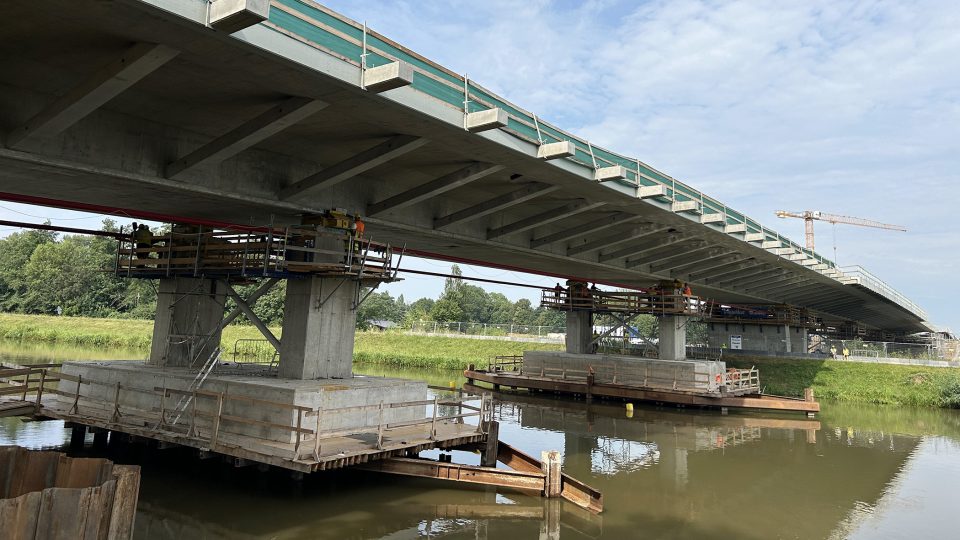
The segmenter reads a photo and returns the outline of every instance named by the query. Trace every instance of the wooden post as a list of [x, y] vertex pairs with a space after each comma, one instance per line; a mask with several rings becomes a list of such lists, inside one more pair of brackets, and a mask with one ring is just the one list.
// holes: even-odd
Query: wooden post
[[384, 428], [383, 423], [384, 405], [383, 401], [380, 401], [379, 406], [379, 415], [377, 437], [377, 448], [382, 451], [383, 431]]
[[321, 432], [323, 412], [325, 410], [320, 406], [317, 412], [317, 420], [315, 434], [314, 457], [315, 461], [320, 461], [321, 439]]
[[24, 376], [23, 383], [23, 391], [21, 401], [26, 401], [27, 399], [30, 377], [33, 372], [30, 368]]
[[595, 378], [595, 374], [592, 366], [590, 366], [586, 381], [586, 393], [585, 398], [588, 403], [592, 402], [592, 387], [594, 384]]
[[191, 420], [190, 429], [187, 436], [198, 437], [198, 432], [196, 424], [197, 414], [196, 406], [197, 400], [197, 395], [196, 391], [192, 391], [191, 408]]
[[805, 388], [804, 391], [804, 400], [808, 402], [813, 402], [814, 400], [814, 390], [811, 388]]
[[111, 418], [111, 422], [116, 422], [122, 415], [119, 409], [119, 401], [120, 389], [121, 387], [119, 382], [116, 383], [114, 405], [114, 409], [113, 414]]
[[300, 455], [301, 434], [303, 414], [303, 409], [298, 409], [295, 439], [295, 445], [294, 449], [295, 459], [299, 459]]
[[487, 434], [487, 438], [484, 449], [481, 456], [481, 466], [486, 467], [496, 467], [498, 451], [499, 451], [499, 441], [498, 437], [499, 431], [499, 423], [495, 421], [491, 421], [488, 428]]
[[40, 378], [39, 385], [37, 389], [37, 393], [35, 405], [35, 414], [39, 414], [41, 406], [41, 402], [47, 369], [42, 369], [40, 373]]
[[69, 414], [78, 414], [78, 407], [80, 395], [80, 388], [82, 379], [82, 375], [78, 375], [76, 387], [75, 398], [72, 406], [70, 410], [69, 409]]
[[210, 441], [210, 447], [212, 451], [216, 446], [218, 438], [224, 399], [224, 393], [218, 393], [217, 412], [215, 419]]
[[437, 433], [436, 427], [438, 412], [438, 405], [439, 397], [434, 397], [433, 409], [431, 427], [430, 436], [430, 440], [435, 440]]
[[560, 452], [553, 450], [551, 451], [541, 451], [541, 463], [542, 471], [545, 475], [544, 496], [550, 498], [560, 496], [562, 489], [561, 462]]

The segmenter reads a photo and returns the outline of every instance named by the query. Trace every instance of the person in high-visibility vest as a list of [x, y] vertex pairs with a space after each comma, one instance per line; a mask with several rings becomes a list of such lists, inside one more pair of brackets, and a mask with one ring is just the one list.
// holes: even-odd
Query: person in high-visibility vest
[[848, 360], [850, 355], [850, 353], [849, 349], [845, 346], [843, 347], [842, 353], [844, 360]]

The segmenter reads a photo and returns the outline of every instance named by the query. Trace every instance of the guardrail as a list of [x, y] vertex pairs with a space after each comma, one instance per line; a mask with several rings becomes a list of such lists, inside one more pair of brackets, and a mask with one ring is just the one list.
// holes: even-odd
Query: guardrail
[[[498, 108], [507, 115], [507, 123], [500, 129], [518, 138], [538, 145], [559, 142], [571, 142], [575, 152], [566, 159], [596, 170], [605, 167], [624, 167], [624, 178], [610, 181], [634, 190], [638, 198], [663, 204], [694, 203], [697, 213], [722, 216], [711, 222], [724, 229], [728, 225], [740, 226], [745, 234], [760, 234], [763, 241], [777, 241], [782, 246], [807, 255], [830, 268], [837, 266], [825, 257], [798, 244], [740, 212], [635, 158], [628, 157], [593, 144], [558, 127], [487, 89], [464, 75], [460, 75], [415, 53], [367, 27], [309, 0], [273, 0], [268, 21], [265, 26], [362, 69], [368, 69], [399, 61], [409, 64], [414, 69], [411, 88], [466, 114]], [[640, 191], [644, 188], [653, 188], [651, 195]]]
[[867, 288], [880, 295], [893, 301], [916, 315], [924, 321], [928, 319], [926, 312], [915, 303], [911, 301], [902, 294], [859, 265], [852, 265], [841, 268], [847, 279]]
[[[220, 444], [224, 424], [239, 424], [289, 432], [294, 442], [289, 457], [295, 460], [312, 457], [319, 462], [322, 440], [364, 434], [377, 434], [372, 448], [383, 450], [384, 431], [403, 427], [428, 426], [425, 439], [436, 440], [438, 422], [453, 420], [461, 424], [465, 418], [479, 417], [476, 433], [488, 433], [492, 404], [490, 395], [480, 395], [480, 406], [468, 404], [478, 399], [465, 396], [414, 401], [334, 408], [308, 407], [239, 395], [198, 389], [184, 390], [157, 387], [148, 389], [115, 383], [110, 384], [61, 373], [49, 373], [60, 364], [46, 365], [0, 369], [0, 382], [6, 382], [10, 387], [0, 389], [0, 402], [5, 406], [21, 404], [29, 406], [34, 414], [44, 414], [43, 396], [50, 395], [64, 397], [71, 405], [64, 411], [48, 411], [53, 414], [75, 418], [90, 414], [88, 419], [121, 428], [125, 425], [140, 428], [152, 425], [150, 432], [175, 436], [207, 450], [216, 450]], [[376, 423], [355, 427], [335, 429], [325, 428], [325, 421], [342, 414], [378, 411]], [[386, 423], [383, 415], [387, 409], [432, 406], [432, 414], [427, 418]], [[296, 415], [295, 424], [289, 425], [261, 419], [263, 408], [290, 412]], [[257, 419], [224, 412], [227, 403], [243, 403], [257, 405]], [[159, 406], [146, 409], [125, 403], [122, 396], [132, 394], [157, 397]], [[105, 387], [113, 399], [102, 399], [83, 394], [82, 385]], [[443, 414], [444, 406], [456, 407], [456, 414]], [[51, 387], [51, 383], [67, 382], [67, 388]], [[174, 407], [169, 407], [168, 398], [179, 397]], [[18, 414], [24, 414], [22, 407], [17, 407]], [[207, 406], [197, 406], [202, 400]], [[16, 396], [13, 400], [3, 396]]]

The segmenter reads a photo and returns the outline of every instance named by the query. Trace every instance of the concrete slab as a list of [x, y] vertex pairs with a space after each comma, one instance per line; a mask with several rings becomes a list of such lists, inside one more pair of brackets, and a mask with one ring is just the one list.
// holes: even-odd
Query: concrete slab
[[703, 393], [721, 393], [716, 377], [726, 372], [726, 362], [690, 360], [659, 360], [632, 356], [593, 354], [577, 354], [549, 351], [525, 351], [522, 374], [527, 376], [584, 381], [588, 372], [593, 369], [595, 382]]
[[[389, 407], [394, 404], [425, 400], [427, 395], [426, 382], [401, 379], [359, 376], [342, 379], [300, 380], [258, 376], [212, 374], [202, 383], [201, 390], [240, 398], [224, 400], [222, 414], [263, 423], [224, 422], [219, 428], [223, 433], [247, 436], [280, 443], [294, 442], [298, 415], [293, 406], [325, 410], [373, 406], [366, 409], [327, 413], [322, 420], [322, 432], [339, 431], [379, 425], [380, 419], [379, 404], [384, 403], [383, 422], [388, 424], [424, 419], [426, 415], [426, 406]], [[116, 400], [121, 411], [133, 409], [159, 421], [162, 389], [189, 390], [197, 372], [188, 368], [162, 368], [135, 361], [111, 361], [107, 362], [64, 362], [62, 369], [63, 374], [82, 377], [80, 388], [81, 409], [88, 402], [111, 404]], [[196, 408], [202, 415], [197, 424], [209, 428], [213, 419], [203, 413], [216, 414], [218, 400], [208, 397], [197, 399]], [[57, 396], [62, 405], [69, 406], [74, 402], [75, 383], [63, 383], [64, 395]], [[163, 405], [169, 422], [182, 395], [168, 396]], [[183, 410], [180, 424], [189, 423], [193, 404]], [[315, 427], [317, 420], [313, 414], [310, 427]], [[116, 384], [121, 390], [117, 396]]]

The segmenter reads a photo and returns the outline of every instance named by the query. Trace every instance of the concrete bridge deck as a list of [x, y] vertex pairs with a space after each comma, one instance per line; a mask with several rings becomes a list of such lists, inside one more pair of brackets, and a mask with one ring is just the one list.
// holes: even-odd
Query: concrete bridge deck
[[723, 302], [794, 304], [891, 332], [929, 331], [923, 310], [862, 269], [848, 272], [741, 213], [634, 158], [616, 154], [563, 131], [476, 84], [309, 0], [273, 0], [266, 20], [218, 19], [218, 11], [240, 0], [217, 0], [212, 11], [202, 0], [9, 1], [0, 29], [0, 111], [4, 145], [0, 150], [0, 198], [162, 220], [273, 225], [299, 224], [301, 216], [337, 207], [361, 211], [373, 239], [408, 248], [410, 253], [634, 287], [669, 278], [691, 282], [697, 295]]

